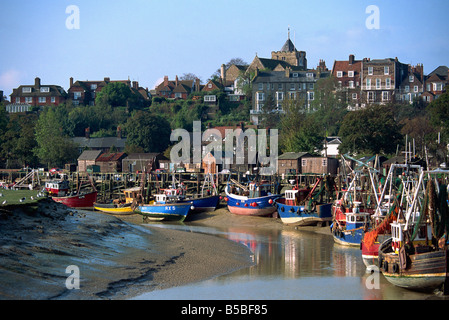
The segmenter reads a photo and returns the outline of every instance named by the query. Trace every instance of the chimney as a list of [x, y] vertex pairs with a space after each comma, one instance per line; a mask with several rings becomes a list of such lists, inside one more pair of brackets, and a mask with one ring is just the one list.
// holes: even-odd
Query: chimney
[[168, 86], [168, 81], [169, 83], [168, 77], [169, 76], [164, 76], [164, 86]]
[[226, 68], [225, 64], [222, 64], [221, 67], [221, 80], [223, 85], [225, 85], [226, 81], [226, 73], [225, 66]]
[[194, 91], [199, 92], [200, 90], [200, 81], [198, 77], [197, 79], [196, 77], [195, 82], [196, 87]]
[[175, 86], [177, 87], [179, 82], [178, 77], [176, 74], [175, 81]]
[[119, 125], [117, 128], [117, 138], [120, 139], [122, 138], [121, 132], [121, 128]]
[[70, 77], [70, 87], [74, 86], [73, 85], [73, 79], [74, 81], [73, 77]]
[[89, 127], [85, 129], [85, 138], [89, 139], [90, 137], [90, 127]]
[[105, 77], [104, 80], [104, 82], [108, 82], [106, 83], [110, 82], [110, 78], [109, 77]]
[[285, 76], [286, 78], [290, 78], [290, 71], [291, 71], [289, 67], [288, 66], [285, 70]]
[[137, 81], [133, 81], [132, 83], [132, 87], [137, 90], [138, 90], [138, 82]]
[[352, 54], [350, 55], [349, 56], [349, 65], [352, 65], [353, 64], [355, 60], [355, 56]]
[[41, 85], [41, 83], [40, 81], [42, 80], [38, 77], [36, 77], [35, 80], [35, 87], [37, 91], [40, 87]]

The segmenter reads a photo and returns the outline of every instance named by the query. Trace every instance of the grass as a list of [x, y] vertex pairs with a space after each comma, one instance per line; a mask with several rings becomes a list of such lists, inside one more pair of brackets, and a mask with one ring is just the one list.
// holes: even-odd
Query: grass
[[[0, 189], [0, 207], [5, 207], [17, 205], [22, 205], [37, 204], [39, 200], [43, 199], [44, 197], [37, 198], [37, 194], [41, 191], [37, 190], [14, 190]], [[20, 200], [25, 198], [25, 200], [21, 202]], [[35, 199], [31, 199], [32, 196]], [[4, 205], [4, 200], [6, 202]]]

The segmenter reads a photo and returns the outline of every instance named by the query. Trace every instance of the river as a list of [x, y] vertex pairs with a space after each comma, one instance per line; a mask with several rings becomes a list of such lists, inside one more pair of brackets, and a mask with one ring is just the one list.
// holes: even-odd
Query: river
[[361, 257], [361, 250], [351, 247], [347, 247], [334, 243], [332, 236], [324, 233], [291, 229], [273, 230], [234, 226], [222, 228], [186, 224], [152, 224], [152, 226], [209, 234], [225, 238], [243, 244], [251, 250], [254, 266], [198, 283], [146, 293], [134, 298], [140, 300], [290, 300], [409, 300], [444, 299], [440, 294], [414, 292], [393, 286], [378, 272], [368, 273]]

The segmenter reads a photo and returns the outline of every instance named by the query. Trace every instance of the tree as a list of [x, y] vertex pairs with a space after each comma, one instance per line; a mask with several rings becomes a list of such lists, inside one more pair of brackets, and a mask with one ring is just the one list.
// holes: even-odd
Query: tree
[[426, 109], [430, 117], [430, 120], [435, 129], [441, 132], [444, 141], [449, 141], [449, 92], [445, 92], [447, 93], [442, 94], [439, 98], [430, 103]]
[[163, 117], [143, 111], [137, 111], [133, 116], [128, 119], [124, 128], [127, 136], [127, 144], [136, 147], [141, 147], [144, 152], [163, 152], [168, 146], [170, 142], [170, 137], [171, 131], [170, 124]]
[[37, 145], [33, 150], [34, 154], [38, 157], [41, 162], [49, 166], [61, 166], [70, 161], [75, 160], [77, 153], [77, 149], [75, 145], [64, 131], [62, 123], [56, 111], [52, 107], [47, 107], [40, 115], [36, 125], [35, 136]]
[[94, 103], [98, 106], [105, 106], [109, 105], [113, 107], [126, 107], [130, 109], [131, 112], [134, 109], [138, 109], [142, 108], [145, 104], [143, 97], [138, 93], [133, 92], [129, 86], [124, 83], [120, 82], [111, 82], [106, 85], [97, 95]]
[[387, 154], [394, 153], [398, 144], [402, 143], [403, 137], [400, 132], [401, 126], [395, 121], [393, 111], [391, 107], [386, 105], [372, 105], [361, 110], [348, 113], [344, 119], [340, 129], [339, 134], [342, 139], [342, 143], [340, 146], [340, 153], [359, 153], [378, 154], [382, 153]]

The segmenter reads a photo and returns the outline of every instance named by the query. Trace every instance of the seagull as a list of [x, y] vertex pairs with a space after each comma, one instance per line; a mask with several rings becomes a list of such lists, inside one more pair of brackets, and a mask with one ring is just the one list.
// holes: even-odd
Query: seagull
[[20, 199], [20, 202], [24, 202], [26, 200], [25, 196], [24, 198]]
[[7, 203], [6, 199], [5, 201], [3, 201], [2, 205], [3, 203], [3, 205]]

